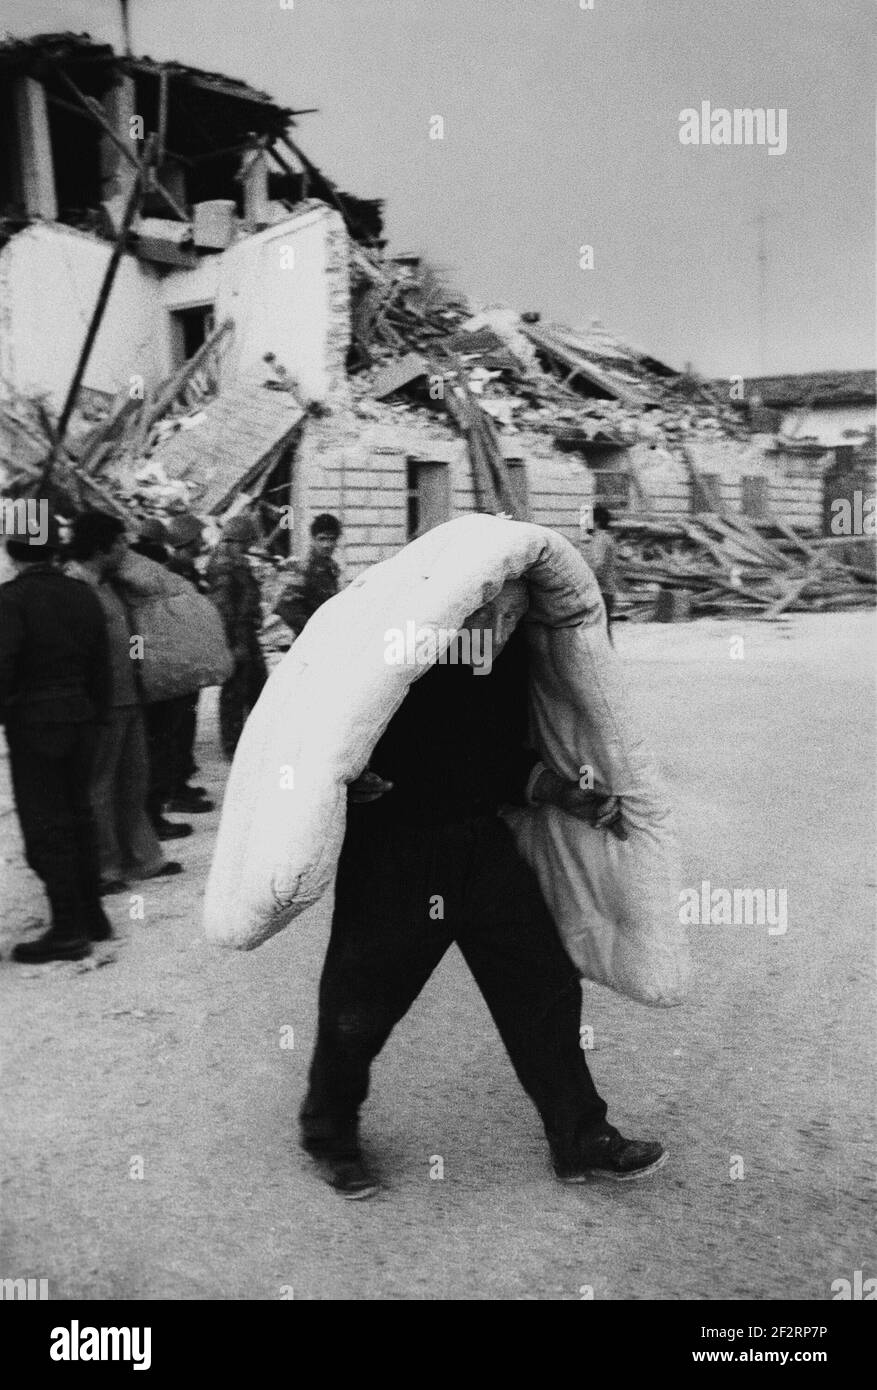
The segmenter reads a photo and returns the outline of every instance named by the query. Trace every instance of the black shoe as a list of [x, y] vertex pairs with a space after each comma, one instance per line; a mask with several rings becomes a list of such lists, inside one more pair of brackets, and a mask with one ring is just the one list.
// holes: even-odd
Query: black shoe
[[338, 1158], [323, 1154], [312, 1154], [320, 1175], [337, 1194], [346, 1200], [365, 1200], [375, 1195], [380, 1189], [381, 1185], [364, 1163], [361, 1155]]
[[21, 964], [38, 964], [56, 960], [80, 960], [92, 953], [92, 943], [84, 936], [63, 936], [58, 934], [54, 927], [33, 941], [20, 943], [13, 948], [12, 959]]
[[130, 886], [127, 880], [119, 878], [102, 882], [99, 887], [99, 892], [100, 896], [106, 896], [120, 894], [129, 891]]
[[560, 1181], [567, 1184], [579, 1184], [596, 1179], [605, 1179], [618, 1182], [632, 1181], [651, 1175], [665, 1164], [669, 1155], [659, 1142], [627, 1140], [618, 1131], [612, 1130], [593, 1141], [580, 1159], [573, 1164], [554, 1162], [554, 1171]]
[[178, 793], [166, 803], [165, 809], [172, 813], [200, 814], [212, 811], [215, 807], [215, 802], [203, 796], [194, 796]]
[[98, 900], [85, 914], [85, 924], [87, 935], [92, 942], [100, 942], [112, 939], [114, 935], [113, 927]]
[[174, 876], [184, 872], [184, 866], [178, 861], [166, 861], [161, 867], [152, 873], [147, 875], [141, 875], [142, 879], [149, 880], [158, 878]]
[[161, 842], [189, 837], [193, 832], [193, 827], [186, 823], [175, 823], [160, 817], [155, 823], [156, 835]]

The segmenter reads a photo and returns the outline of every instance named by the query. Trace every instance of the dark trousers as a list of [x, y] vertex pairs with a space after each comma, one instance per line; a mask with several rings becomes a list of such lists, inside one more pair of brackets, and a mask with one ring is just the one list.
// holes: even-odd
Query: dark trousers
[[615, 593], [602, 592], [606, 612], [607, 628], [607, 634], [611, 643], [614, 645], [614, 640], [612, 634], [615, 604]]
[[11, 776], [28, 865], [44, 883], [52, 912], [53, 926], [59, 937], [77, 937], [87, 934], [89, 923], [102, 916], [99, 894], [99, 867], [95, 822], [89, 795], [95, 761], [97, 730], [93, 724], [32, 724], [6, 727]]
[[150, 768], [147, 809], [154, 825], [161, 817], [163, 804], [181, 791], [194, 770], [193, 753], [198, 697], [196, 693], [147, 704], [144, 709]]
[[191, 694], [181, 697], [180, 704], [179, 737], [177, 756], [177, 779], [174, 785], [174, 792], [183, 789], [197, 770], [194, 755], [197, 726], [198, 705], [200, 692], [196, 691]]
[[256, 646], [245, 660], [236, 663], [232, 676], [223, 684], [219, 699], [220, 738], [223, 751], [227, 757], [232, 757], [240, 737], [246, 718], [258, 699], [267, 678], [267, 672], [261, 650]]
[[[308, 1150], [342, 1156], [356, 1151], [358, 1111], [368, 1092], [370, 1067], [397, 1022], [402, 1018], [453, 941], [457, 944], [487, 1003], [521, 1083], [539, 1110], [553, 1154], [562, 1161], [573, 1161], [588, 1138], [605, 1129], [606, 1106], [594, 1087], [580, 1043], [581, 990], [578, 975], [562, 946], [535, 877], [517, 853], [509, 830], [496, 816], [438, 828], [367, 827], [368, 806], [352, 810], [339, 866], [332, 930], [320, 986], [318, 1033], [301, 1120], [303, 1141]], [[441, 899], [444, 920], [429, 916]]]

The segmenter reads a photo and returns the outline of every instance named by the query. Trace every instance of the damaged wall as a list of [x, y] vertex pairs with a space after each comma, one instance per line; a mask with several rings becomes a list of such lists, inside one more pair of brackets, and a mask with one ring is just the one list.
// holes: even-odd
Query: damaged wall
[[[822, 477], [831, 460], [831, 455], [796, 451], [777, 451], [773, 436], [754, 436], [751, 440], [713, 439], [685, 443], [696, 469], [716, 486], [723, 509], [757, 515], [762, 505], [790, 525], [820, 528], [823, 486]], [[691, 481], [683, 458], [664, 444], [641, 439], [619, 457], [618, 467], [632, 471], [644, 497], [638, 506], [633, 498], [634, 507], [666, 513], [688, 513], [691, 509]]]
[[[294, 508], [293, 547], [299, 555], [307, 550], [309, 521], [324, 510], [337, 515], [344, 525], [343, 563], [351, 576], [393, 554], [409, 540], [409, 465], [428, 464], [447, 471], [445, 520], [475, 510], [475, 495], [466, 443], [441, 417], [362, 402], [358, 408], [336, 410], [330, 415], [308, 421], [295, 459], [293, 488]], [[525, 488], [533, 521], [558, 530], [574, 543], [579, 539], [580, 508], [593, 496], [593, 479], [583, 463], [552, 452], [544, 437], [522, 432], [504, 446], [513, 485]]]
[[161, 285], [161, 300], [169, 311], [212, 303], [216, 323], [230, 316], [235, 326], [231, 343], [223, 357], [221, 384], [225, 385], [258, 368], [266, 352], [273, 352], [310, 400], [323, 401], [346, 386], [346, 357], [349, 340], [349, 303], [346, 230], [339, 213], [316, 202], [282, 222], [244, 238], [219, 255], [204, 257], [198, 269], [171, 271]]
[[[224, 385], [261, 366], [265, 352], [273, 351], [310, 400], [323, 400], [346, 389], [346, 356], [349, 340], [347, 239], [341, 215], [319, 203], [283, 222], [238, 242], [225, 252], [203, 258], [198, 268], [161, 273], [131, 255], [123, 256], [85, 374], [83, 386], [112, 395], [129, 387], [131, 375], [142, 376], [146, 390], [156, 387], [175, 367], [171, 312], [199, 305], [212, 305], [216, 323], [230, 315], [236, 326], [222, 365]], [[46, 395], [52, 408], [59, 409], [72, 377], [112, 248], [109, 242], [58, 224], [28, 227], [9, 241], [0, 254], [0, 376], [22, 395]]]
[[[23, 395], [47, 394], [51, 405], [59, 409], [69, 386], [113, 246], [98, 238], [58, 224], [33, 225], [12, 237], [0, 253], [0, 377]], [[130, 375], [142, 375], [147, 386], [154, 386], [172, 370], [169, 318], [161, 300], [157, 273], [127, 255], [122, 258], [103, 321], [84, 378], [84, 386], [110, 395], [129, 385]]]

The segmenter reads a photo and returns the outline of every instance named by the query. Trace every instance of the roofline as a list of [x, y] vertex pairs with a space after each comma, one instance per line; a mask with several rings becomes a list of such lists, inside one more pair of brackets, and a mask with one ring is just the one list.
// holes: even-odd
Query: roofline
[[19, 38], [12, 36], [0, 44], [0, 68], [16, 66], [28, 67], [31, 59], [34, 66], [47, 62], [90, 63], [109, 66], [130, 74], [159, 75], [164, 72], [192, 85], [251, 105], [269, 109], [288, 120], [305, 112], [279, 104], [268, 93], [258, 90], [245, 81], [174, 60], [155, 60], [146, 55], [119, 53], [113, 45], [96, 41], [88, 33], [76, 34], [71, 32]]

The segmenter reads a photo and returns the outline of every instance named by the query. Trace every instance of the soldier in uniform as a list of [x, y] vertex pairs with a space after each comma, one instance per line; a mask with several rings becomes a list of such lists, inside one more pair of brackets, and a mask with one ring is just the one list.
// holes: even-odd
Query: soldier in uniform
[[27, 537], [7, 538], [6, 549], [19, 574], [0, 588], [0, 723], [5, 724], [13, 787], [28, 864], [43, 881], [53, 917], [49, 930], [37, 939], [15, 945], [12, 958], [23, 963], [81, 959], [92, 952], [92, 942], [111, 938], [112, 927], [102, 908], [95, 822], [89, 796], [100, 724], [107, 718], [110, 684], [107, 626], [100, 601], [86, 584], [66, 576], [57, 565], [58, 541], [54, 524], [42, 545]]
[[340, 521], [331, 514], [325, 513], [317, 516], [311, 524], [311, 547], [305, 563], [296, 565], [291, 579], [281, 593], [274, 610], [297, 637], [317, 608], [338, 592], [340, 579], [340, 568], [334, 557], [342, 529]]
[[219, 703], [220, 738], [223, 751], [228, 760], [232, 758], [247, 716], [257, 701], [267, 677], [267, 672], [259, 641], [262, 619], [260, 587], [247, 559], [247, 550], [258, 541], [258, 529], [252, 518], [240, 513], [226, 524], [219, 544], [211, 557], [207, 570], [208, 591], [222, 618], [235, 665], [233, 673], [222, 687]]

